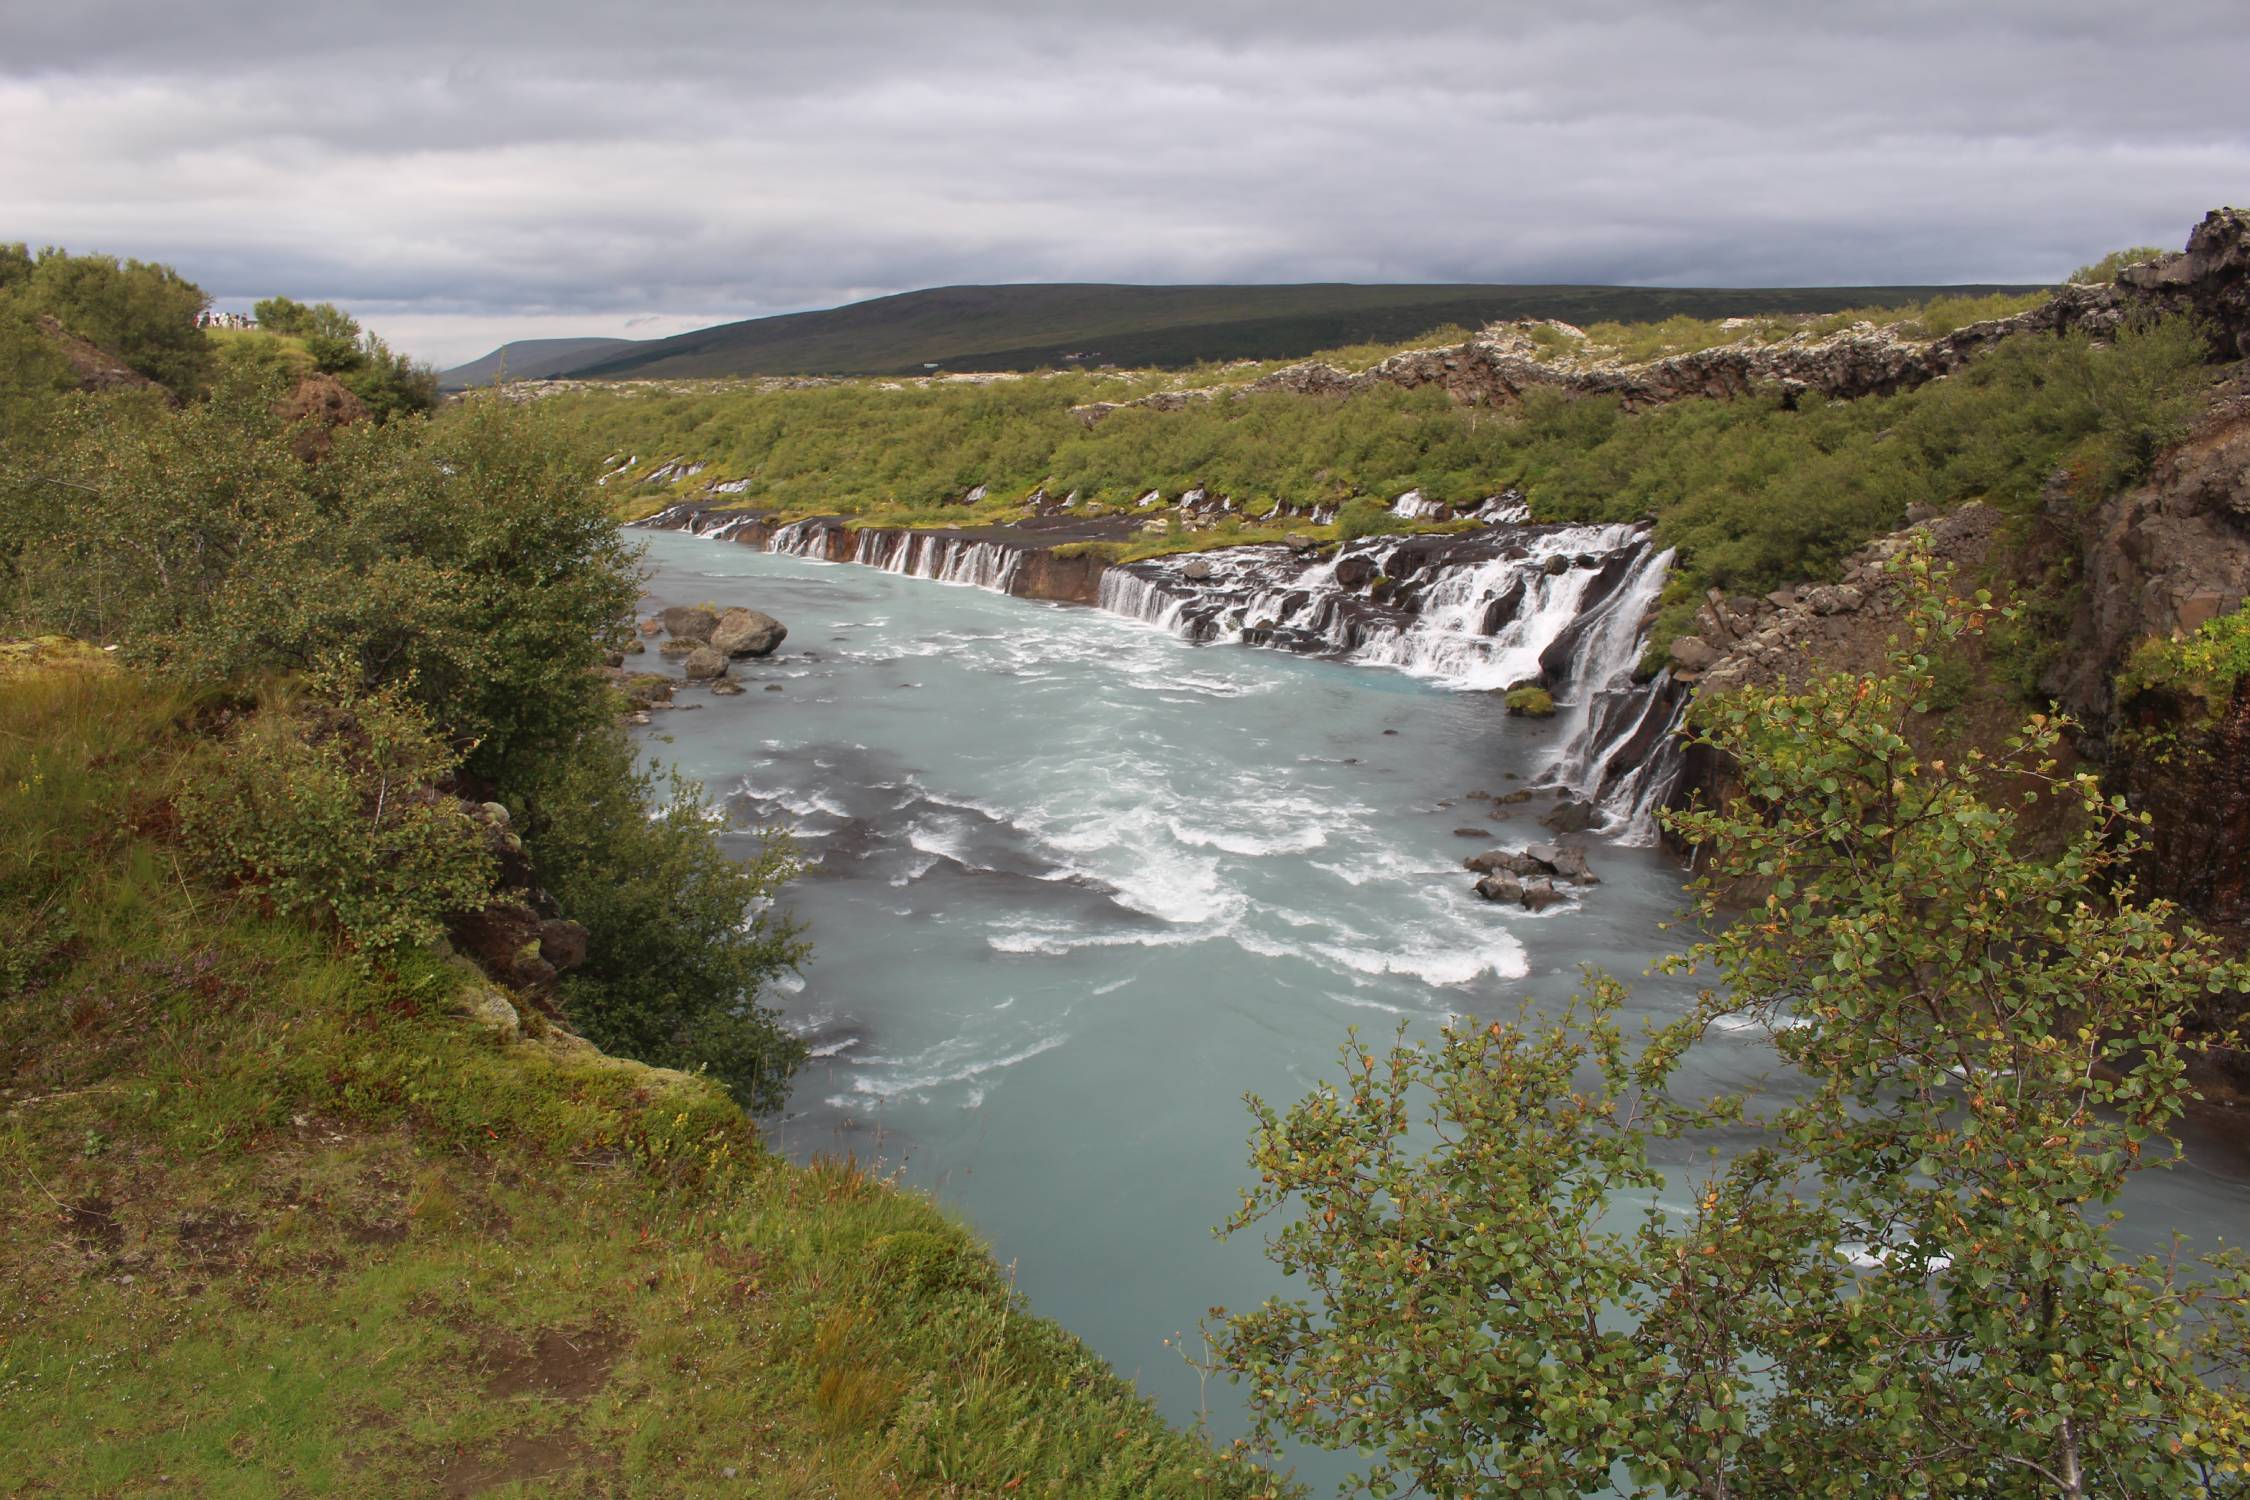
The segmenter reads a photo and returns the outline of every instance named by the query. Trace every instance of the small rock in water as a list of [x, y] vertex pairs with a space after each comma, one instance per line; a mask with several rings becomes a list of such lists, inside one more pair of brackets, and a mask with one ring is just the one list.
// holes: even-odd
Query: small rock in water
[[742, 685], [730, 678], [720, 678], [712, 682], [711, 690], [714, 694], [723, 696], [742, 695], [746, 690]]
[[1380, 732], [1386, 736], [1395, 736], [1399, 734], [1399, 731], [1395, 729], [1386, 729]]
[[769, 692], [782, 692], [783, 688], [782, 684], [776, 683], [769, 683], [764, 686], [764, 691]]
[[1565, 897], [1548, 881], [1532, 881], [1523, 886], [1521, 900], [1525, 907], [1536, 912], [1563, 901]]
[[1476, 894], [1488, 901], [1520, 902], [1524, 894], [1523, 884], [1512, 875], [1496, 871], [1480, 879], [1475, 886]]
[[1456, 827], [1453, 831], [1453, 836], [1462, 838], [1481, 839], [1490, 836], [1490, 829], [1479, 826]]
[[1558, 875], [1579, 884], [1588, 885], [1600, 883], [1598, 877], [1591, 872], [1583, 850], [1574, 846], [1562, 846], [1556, 850], [1548, 862]]

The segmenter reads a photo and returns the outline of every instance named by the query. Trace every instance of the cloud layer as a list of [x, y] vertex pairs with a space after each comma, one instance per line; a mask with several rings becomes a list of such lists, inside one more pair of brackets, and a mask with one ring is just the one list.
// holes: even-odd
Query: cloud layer
[[1388, 280], [1761, 284], [2046, 279], [2127, 242], [2177, 243], [2204, 208], [2250, 197], [2250, 125], [2239, 101], [2250, 10], [2230, 0], [2141, 9], [2053, 0], [1843, 7], [1746, 0], [1550, 5], [1265, 3], [672, 3], [625, 7], [588, 0], [402, 0], [389, 4], [0, 0], [0, 137], [35, 144], [0, 155], [0, 237], [169, 260], [229, 304], [277, 291], [345, 302], [401, 345], [446, 364], [510, 336], [648, 334], [946, 282]]

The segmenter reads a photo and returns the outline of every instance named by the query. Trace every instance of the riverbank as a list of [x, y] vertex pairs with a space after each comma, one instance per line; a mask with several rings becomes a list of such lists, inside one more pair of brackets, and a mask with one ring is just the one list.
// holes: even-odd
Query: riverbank
[[[792, 1166], [712, 1080], [602, 1056], [536, 1001], [432, 952], [373, 970], [341, 953], [332, 937], [187, 876], [164, 838], [181, 737], [196, 732], [179, 699], [86, 653], [39, 654], [30, 673], [0, 673], [0, 777], [41, 791], [11, 808], [0, 874], [0, 922], [20, 931], [21, 903], [47, 898], [46, 929], [79, 935], [58, 955], [13, 951], [31, 984], [0, 992], [0, 1138], [15, 1169], [0, 1181], [0, 1489], [12, 1494], [373, 1492], [462, 1497], [513, 1484], [544, 1494], [828, 1494], [1265, 1495], [1275, 1488], [1161, 1422], [1129, 1384], [1024, 1302], [978, 1240], [928, 1200], [844, 1159]], [[68, 883], [28, 888], [18, 865], [61, 846], [71, 851]]]

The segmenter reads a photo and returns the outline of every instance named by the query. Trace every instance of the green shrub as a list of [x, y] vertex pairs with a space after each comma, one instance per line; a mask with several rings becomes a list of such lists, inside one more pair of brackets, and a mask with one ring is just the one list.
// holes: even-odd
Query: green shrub
[[1540, 718], [1551, 717], [1557, 710], [1556, 702], [1546, 688], [1533, 684], [1527, 684], [1508, 690], [1503, 701], [1508, 712], [1520, 716]]
[[[602, 1046], [652, 1063], [708, 1067], [748, 1103], [774, 1107], [802, 1050], [759, 1002], [759, 987], [802, 954], [792, 930], [762, 912], [791, 869], [778, 843], [746, 867], [732, 862], [692, 792], [637, 771], [614, 696], [595, 674], [606, 644], [624, 632], [639, 590], [636, 560], [608, 513], [590, 456], [546, 414], [496, 401], [465, 401], [441, 422], [413, 419], [345, 428], [317, 467], [296, 458], [272, 405], [288, 373], [256, 358], [229, 363], [211, 397], [176, 412], [149, 398], [71, 398], [23, 425], [0, 470], [0, 622], [120, 645], [118, 658], [193, 686], [281, 678], [320, 666], [332, 678], [334, 703], [414, 713], [447, 757], [419, 761], [426, 778], [448, 774], [512, 808], [538, 880], [589, 933], [589, 956], [561, 991], [574, 1020]], [[260, 884], [277, 906], [331, 920], [363, 949], [394, 949], [435, 935], [437, 917], [468, 890], [442, 810], [373, 813], [364, 776], [384, 762], [331, 724], [274, 722], [243, 732], [192, 799], [198, 846], [235, 876]]]
[[769, 905], [797, 866], [786, 838], [767, 833], [737, 859], [715, 837], [700, 790], [691, 782], [636, 769], [631, 743], [613, 721], [583, 735], [568, 755], [546, 757], [519, 787], [520, 825], [543, 881], [566, 913], [589, 930], [589, 955], [584, 965], [563, 975], [558, 992], [573, 1023], [601, 1047], [659, 1065], [707, 1069], [749, 1108], [767, 1111], [783, 1103], [789, 1078], [806, 1053], [761, 998], [762, 985], [801, 962], [807, 950], [795, 925]]
[[0, 299], [13, 300], [33, 312], [52, 315], [69, 331], [90, 341], [145, 376], [183, 396], [200, 392], [211, 374], [211, 347], [195, 321], [210, 301], [204, 291], [168, 266], [100, 255], [73, 255], [53, 246], [31, 255], [23, 244], [0, 245]]
[[2095, 285], [2112, 283], [2126, 267], [2161, 257], [2169, 253], [2160, 247], [2142, 246], [2112, 252], [2096, 262], [2079, 268], [2068, 279], [2071, 284]]
[[[2092, 775], [2057, 771], [2063, 725], [2037, 715], [1997, 755], [1922, 759], [1905, 734], [1932, 656], [1962, 639], [1989, 600], [1958, 601], [1910, 554], [1907, 624], [1885, 672], [1699, 699], [1697, 739], [1737, 769], [1739, 800], [1666, 819], [1702, 860], [1694, 913], [1705, 940], [1657, 968], [1709, 977], [1692, 1011], [1662, 1028], [1629, 1025], [1622, 986], [1595, 970], [1574, 1002], [1451, 1021], [1434, 1041], [1346, 1042], [1338, 1070], [1285, 1110], [1252, 1097], [1251, 1187], [1223, 1232], [1263, 1231], [1267, 1253], [1303, 1290], [1224, 1317], [1208, 1367], [1247, 1386], [1255, 1432], [1365, 1456], [1352, 1488], [1370, 1493], [1690, 1496], [2237, 1495], [2250, 1458], [2250, 1409], [2238, 1382], [2250, 1264], [2226, 1246], [2201, 1260], [2121, 1242], [2115, 1209], [2136, 1173], [2172, 1159], [2176, 1126], [2196, 1100], [2183, 1025], [2207, 995], [2250, 983], [2250, 971], [2163, 901], [2141, 901], [2128, 874], [2137, 821]], [[1689, 1049], [1720, 1026], [1763, 1032], [1800, 1087], [1786, 1100], [1681, 1090]], [[2066, 841], [2050, 859], [2026, 854], [2026, 810], [2043, 805]], [[1764, 900], [1743, 920], [1746, 881]]]
[[436, 737], [425, 715], [395, 689], [352, 699], [333, 678], [319, 681], [305, 699], [254, 714], [212, 751], [189, 762], [177, 800], [183, 838], [200, 864], [215, 877], [252, 888], [278, 912], [309, 917], [338, 931], [353, 948], [373, 959], [439, 940], [448, 914], [482, 908], [491, 893], [495, 872], [483, 829], [458, 800], [434, 790], [454, 770], [454, 756]]
[[880, 1295], [914, 1297], [998, 1284], [990, 1258], [964, 1236], [921, 1230], [903, 1230], [879, 1236], [868, 1245], [867, 1274], [874, 1290]]
[[1345, 504], [1339, 511], [1335, 524], [1337, 538], [1345, 542], [1407, 528], [1407, 523], [1373, 499], [1355, 499]]
[[2187, 637], [2172, 640], [2148, 639], [2135, 647], [2117, 676], [2116, 699], [2122, 705], [2149, 693], [2164, 693], [2200, 708], [2200, 717], [2207, 726], [2225, 710], [2245, 678], [2250, 678], [2250, 604], [2212, 620]]

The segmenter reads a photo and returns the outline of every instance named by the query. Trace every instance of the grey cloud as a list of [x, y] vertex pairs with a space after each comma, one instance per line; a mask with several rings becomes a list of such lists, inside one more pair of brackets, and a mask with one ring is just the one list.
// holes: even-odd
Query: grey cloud
[[470, 354], [510, 327], [626, 333], [629, 319], [752, 316], [920, 285], [973, 280], [1554, 280], [1732, 284], [2041, 278], [2127, 241], [2177, 242], [2194, 216], [2250, 182], [2250, 135], [2237, 102], [2250, 10], [2193, 0], [2132, 14], [2106, 1], [1803, 6], [1718, 0], [1519, 7], [1426, 0], [1421, 3], [819, 4], [400, 3], [388, 5], [0, 1], [0, 132], [43, 145], [0, 161], [0, 235], [167, 259], [230, 300], [282, 289], [381, 310], [441, 360]]

